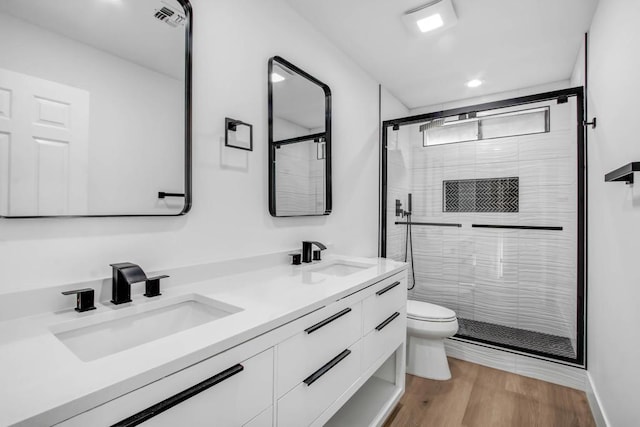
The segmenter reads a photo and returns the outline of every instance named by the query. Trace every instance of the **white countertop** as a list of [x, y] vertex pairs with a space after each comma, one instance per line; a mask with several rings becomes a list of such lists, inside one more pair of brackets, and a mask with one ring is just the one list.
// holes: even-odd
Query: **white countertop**
[[[389, 276], [405, 269], [405, 264], [388, 259], [335, 256], [321, 262], [303, 266], [281, 265], [163, 289], [160, 297], [151, 298], [134, 294], [132, 302], [116, 306], [109, 303], [95, 303], [98, 309], [78, 314], [73, 308], [55, 313], [46, 313], [0, 322], [0, 425], [10, 425], [23, 422], [27, 425], [58, 422], [116, 396], [120, 395], [253, 338]], [[197, 294], [242, 308], [240, 312], [127, 350], [87, 362], [82, 361], [54, 336], [50, 328], [92, 316], [108, 316], [121, 310], [133, 312], [150, 304], [160, 305], [170, 300], [189, 294]], [[333, 260], [371, 264], [370, 268], [342, 277], [323, 275], [309, 271]]]

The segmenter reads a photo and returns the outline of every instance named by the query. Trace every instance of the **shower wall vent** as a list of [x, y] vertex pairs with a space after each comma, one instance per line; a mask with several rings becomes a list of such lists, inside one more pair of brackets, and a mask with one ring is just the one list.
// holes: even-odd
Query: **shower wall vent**
[[443, 181], [443, 212], [492, 212], [511, 213], [519, 211], [519, 177], [507, 177], [505, 178], [497, 178]]
[[158, 9], [155, 10], [154, 17], [159, 20], [167, 24], [172, 27], [176, 27], [183, 26], [186, 19], [185, 15], [177, 10], [168, 5], [164, 2], [162, 2], [162, 6]]

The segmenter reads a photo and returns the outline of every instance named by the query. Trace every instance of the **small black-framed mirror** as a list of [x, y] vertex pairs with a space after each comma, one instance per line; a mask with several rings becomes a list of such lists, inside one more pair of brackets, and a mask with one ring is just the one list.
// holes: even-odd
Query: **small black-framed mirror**
[[268, 68], [269, 152], [269, 213], [275, 217], [310, 216], [327, 215], [331, 213], [332, 205], [331, 170], [331, 92], [329, 86], [293, 64], [278, 56], [269, 59]]

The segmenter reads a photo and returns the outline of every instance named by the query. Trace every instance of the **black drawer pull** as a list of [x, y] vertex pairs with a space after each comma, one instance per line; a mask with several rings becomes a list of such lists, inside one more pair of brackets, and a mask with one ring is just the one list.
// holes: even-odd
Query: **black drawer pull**
[[343, 310], [318, 323], [304, 330], [308, 334], [309, 334], [323, 327], [337, 319], [343, 316], [352, 311], [352, 309], [351, 308], [347, 308]]
[[112, 425], [112, 427], [132, 427], [143, 423], [169, 409], [227, 379], [244, 370], [244, 367], [240, 364], [238, 364], [209, 378], [173, 396], [123, 420], [117, 423]]
[[303, 382], [309, 386], [321, 377], [335, 366], [350, 354], [351, 354], [351, 350], [346, 349], [341, 353], [326, 364], [318, 370], [304, 380]]
[[400, 281], [396, 281], [390, 285], [376, 292], [376, 296], [380, 296], [394, 288], [400, 284]]
[[374, 328], [378, 331], [380, 331], [395, 319], [401, 314], [399, 312], [395, 312], [395, 313], [385, 320], [380, 324]]

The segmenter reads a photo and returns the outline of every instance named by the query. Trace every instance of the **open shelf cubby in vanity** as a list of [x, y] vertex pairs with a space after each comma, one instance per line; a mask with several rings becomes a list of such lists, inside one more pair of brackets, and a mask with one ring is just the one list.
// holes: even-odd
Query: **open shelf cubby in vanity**
[[325, 425], [325, 427], [342, 427], [346, 426], [353, 427], [378, 426], [383, 424], [385, 420], [396, 406], [404, 392], [405, 384], [404, 369], [400, 368], [405, 363], [405, 345], [403, 342], [377, 369], [364, 383], [361, 387]]

